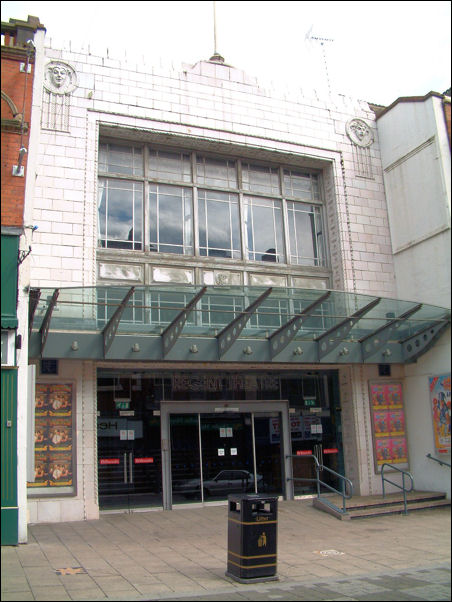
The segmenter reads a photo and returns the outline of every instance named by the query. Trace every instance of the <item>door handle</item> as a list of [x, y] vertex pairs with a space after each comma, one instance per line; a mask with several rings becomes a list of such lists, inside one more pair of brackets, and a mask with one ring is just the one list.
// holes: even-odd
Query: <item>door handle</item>
[[129, 452], [129, 483], [133, 483], [133, 467], [132, 456], [132, 452]]
[[124, 464], [124, 470], [123, 468], [124, 474], [124, 483], [127, 483], [127, 452], [124, 452], [123, 456]]

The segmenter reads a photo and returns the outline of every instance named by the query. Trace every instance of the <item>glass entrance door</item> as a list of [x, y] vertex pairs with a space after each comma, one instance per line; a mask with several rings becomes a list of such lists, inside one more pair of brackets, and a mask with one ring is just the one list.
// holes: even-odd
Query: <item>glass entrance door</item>
[[240, 414], [225, 414], [220, 416], [213, 414], [201, 414], [201, 436], [203, 467], [203, 492], [205, 501], [212, 501], [226, 499], [229, 493], [250, 493], [255, 492], [254, 463], [253, 437], [251, 416], [248, 412]]
[[[225, 413], [219, 414], [206, 412], [193, 414], [173, 414], [170, 418], [172, 503], [224, 501], [230, 493], [260, 493], [267, 492], [278, 495], [283, 493], [280, 431], [281, 415], [277, 412], [265, 414], [250, 412]], [[275, 430], [278, 434], [277, 440], [271, 437]]]

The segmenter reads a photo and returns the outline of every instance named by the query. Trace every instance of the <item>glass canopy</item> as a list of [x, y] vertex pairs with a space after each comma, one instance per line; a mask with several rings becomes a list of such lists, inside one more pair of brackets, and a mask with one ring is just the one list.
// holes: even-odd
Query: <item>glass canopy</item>
[[35, 357], [141, 360], [241, 361], [349, 363], [402, 363], [415, 360], [430, 347], [450, 323], [450, 309], [407, 301], [342, 292], [311, 289], [228, 286], [171, 285], [145, 286], [104, 286], [51, 289], [32, 289], [30, 293], [30, 356]]

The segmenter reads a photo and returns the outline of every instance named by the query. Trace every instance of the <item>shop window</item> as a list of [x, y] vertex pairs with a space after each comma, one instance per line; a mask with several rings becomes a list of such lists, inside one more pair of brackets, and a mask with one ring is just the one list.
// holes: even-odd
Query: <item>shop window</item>
[[113, 179], [100, 179], [98, 189], [99, 242], [101, 247], [108, 248], [135, 250], [142, 250], [142, 245], [143, 195], [142, 184], [138, 183]]
[[266, 193], [280, 195], [279, 173], [279, 169], [265, 166], [252, 165], [248, 163], [242, 163], [242, 183], [243, 189], [253, 192]]
[[192, 193], [191, 189], [181, 187], [155, 184], [150, 184], [149, 194], [150, 216], [150, 251], [179, 254], [193, 254], [192, 215]]
[[323, 230], [320, 209], [318, 206], [300, 202], [288, 201], [287, 206], [289, 233], [289, 245], [290, 263], [301, 265], [319, 266], [324, 265], [324, 251]]
[[255, 261], [267, 261], [285, 263], [285, 258], [283, 247], [283, 228], [282, 205], [281, 201], [257, 197], [247, 197], [245, 200], [245, 217], [248, 248], [248, 258]]
[[114, 173], [126, 175], [143, 175], [143, 170], [142, 148], [138, 147], [133, 147], [110, 144], [101, 144], [99, 151], [99, 171], [107, 173]]
[[149, 154], [149, 177], [155, 179], [159, 179], [183, 182], [192, 182], [190, 155], [185, 153], [176, 153], [157, 150], [151, 150]]
[[240, 241], [240, 228], [238, 204], [238, 195], [223, 192], [199, 190], [198, 196], [199, 233], [200, 255], [231, 258], [241, 258]]
[[207, 257], [218, 257], [231, 260], [243, 259], [252, 261], [314, 267], [326, 266], [324, 217], [319, 175], [313, 171], [274, 165], [256, 164], [236, 158], [232, 159], [205, 156], [193, 151], [160, 149], [149, 145], [137, 146], [102, 142], [99, 149], [99, 183], [98, 216], [99, 244], [100, 248]]
[[225, 188], [237, 188], [237, 180], [236, 165], [235, 161], [217, 159], [202, 157], [197, 157], [197, 183], [201, 185], [207, 185]]

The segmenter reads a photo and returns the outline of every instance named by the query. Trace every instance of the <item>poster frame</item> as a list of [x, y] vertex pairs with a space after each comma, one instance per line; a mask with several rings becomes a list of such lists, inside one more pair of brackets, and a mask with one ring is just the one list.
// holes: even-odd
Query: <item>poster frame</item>
[[[368, 382], [369, 392], [369, 409], [371, 421], [374, 466], [375, 474], [381, 474], [381, 464], [378, 463], [377, 454], [377, 450], [380, 442], [387, 441], [389, 445], [393, 440], [399, 440], [403, 439], [405, 445], [407, 462], [393, 462], [391, 457], [387, 460], [388, 464], [394, 464], [398, 469], [390, 469], [389, 467], [385, 472], [391, 472], [395, 473], [399, 469], [404, 470], [408, 470], [409, 466], [408, 439], [406, 429], [406, 423], [405, 402], [403, 384], [402, 380], [390, 379], [372, 380]], [[401, 402], [394, 407], [392, 413], [401, 412], [403, 416], [403, 428], [393, 435], [389, 435], [386, 437], [377, 437], [378, 430], [375, 418], [375, 414], [380, 412], [389, 414], [391, 410], [386, 405], [380, 410], [374, 407], [372, 402], [373, 394], [376, 386], [390, 386], [392, 385], [399, 386], [401, 393]]]
[[[76, 381], [72, 379], [66, 379], [58, 381], [40, 379], [36, 379], [35, 396], [38, 386], [44, 386], [49, 388], [69, 386], [71, 389], [71, 414], [70, 418], [71, 438], [71, 444], [70, 455], [72, 467], [72, 484], [65, 486], [54, 486], [46, 485], [41, 487], [27, 484], [27, 498], [46, 498], [77, 497], [77, 445], [76, 432], [77, 396]], [[62, 418], [57, 413], [54, 418]], [[52, 450], [47, 453], [57, 452], [59, 450]], [[36, 415], [35, 417], [35, 429], [36, 427]]]
[[[439, 438], [438, 429], [438, 417], [435, 416], [434, 401], [436, 401], [435, 392], [432, 388], [432, 384], [435, 386], [439, 379], [449, 380], [449, 409], [450, 407], [450, 384], [451, 372], [445, 372], [438, 374], [433, 374], [428, 376], [429, 400], [429, 406], [432, 423], [433, 446], [437, 457], [449, 456], [451, 455], [450, 434], [449, 437], [449, 444], [444, 443], [442, 444]], [[449, 420], [450, 422], [450, 408], [449, 411]], [[448, 397], [446, 393], [444, 397]], [[445, 401], [447, 405], [447, 400], [445, 400]]]

